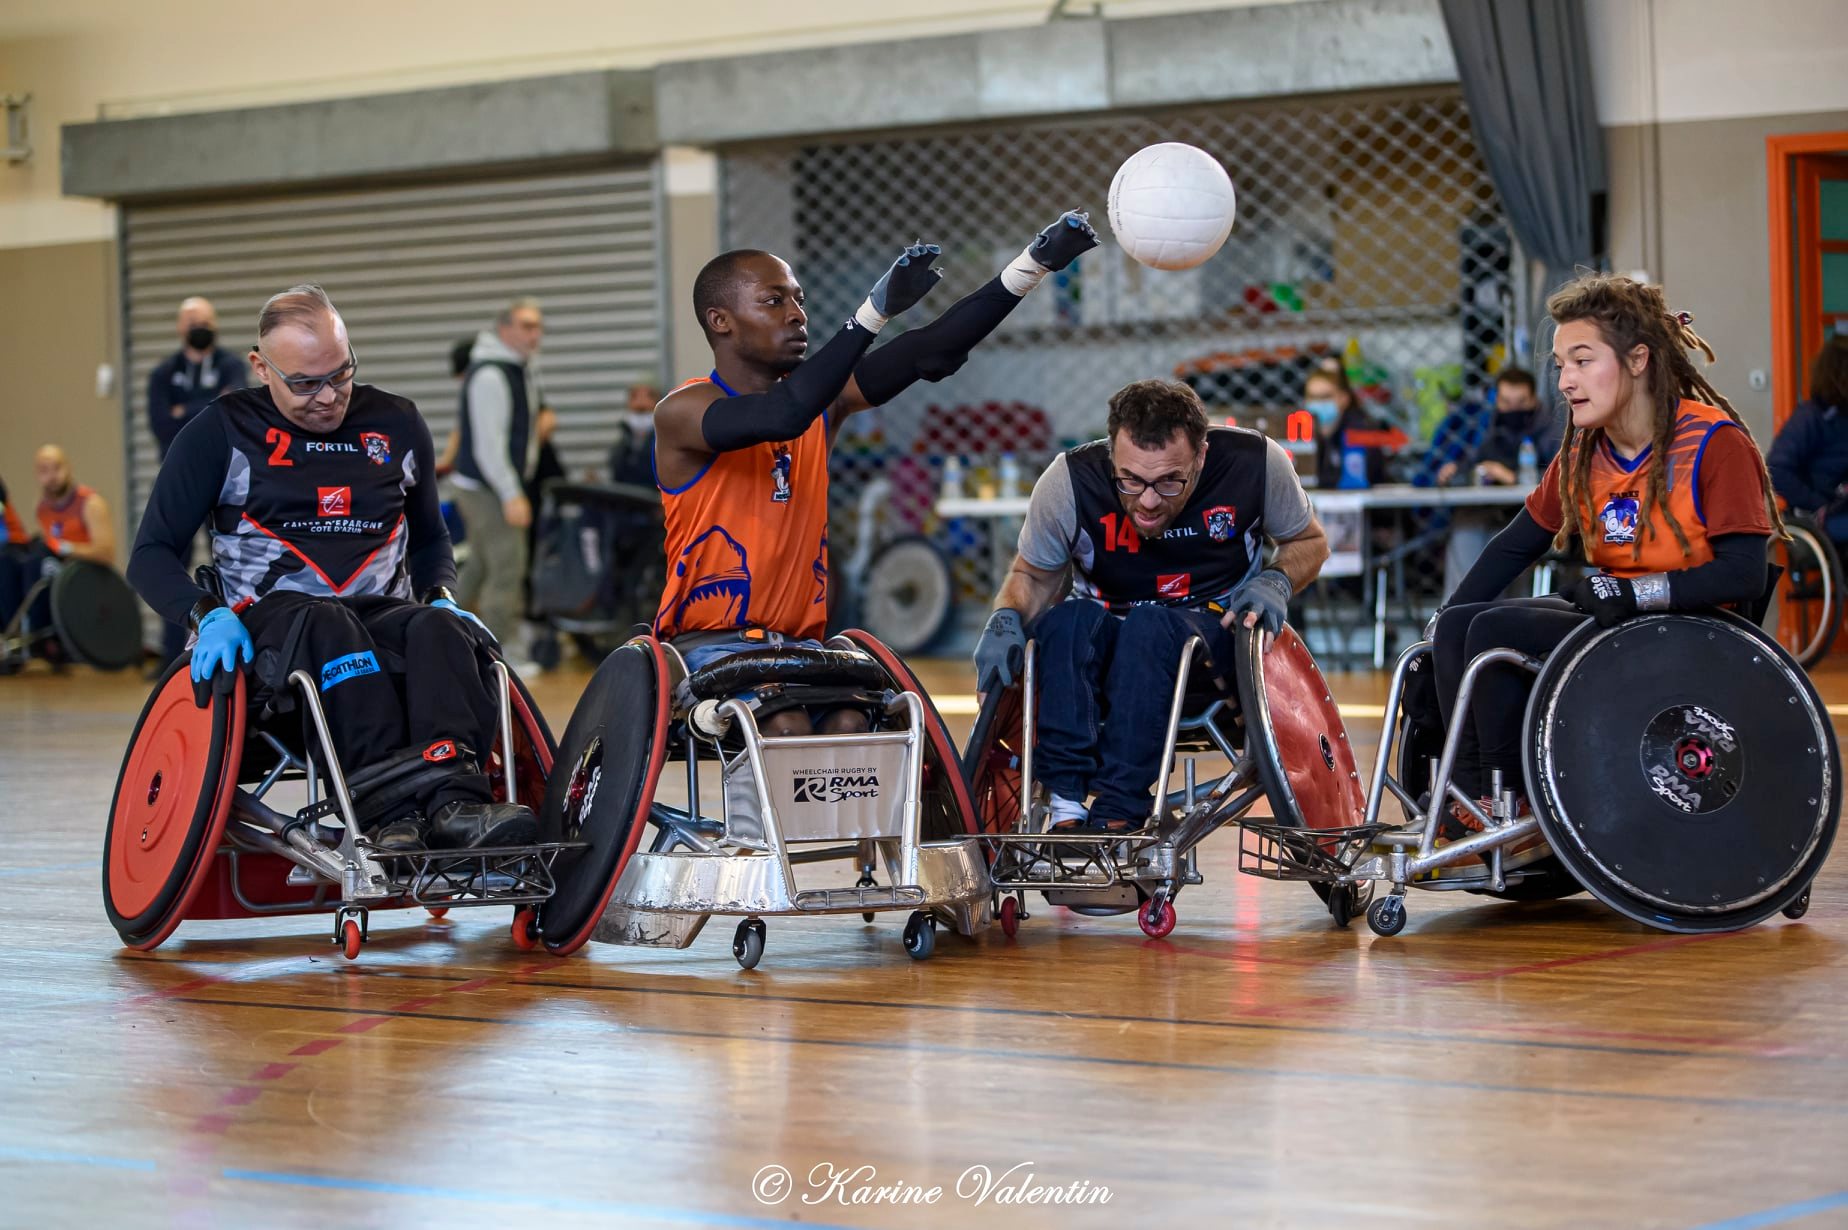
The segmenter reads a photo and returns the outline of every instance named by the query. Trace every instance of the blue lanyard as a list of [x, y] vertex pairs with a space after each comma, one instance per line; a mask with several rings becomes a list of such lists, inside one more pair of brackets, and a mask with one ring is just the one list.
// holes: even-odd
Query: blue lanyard
[[709, 379], [729, 397], [736, 397], [740, 395], [727, 384], [714, 369], [710, 374]]

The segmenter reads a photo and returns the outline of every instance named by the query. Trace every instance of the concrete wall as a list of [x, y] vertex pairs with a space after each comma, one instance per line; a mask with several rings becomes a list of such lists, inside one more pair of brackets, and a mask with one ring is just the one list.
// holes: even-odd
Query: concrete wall
[[0, 402], [0, 473], [12, 498], [29, 510], [37, 498], [31, 456], [42, 443], [60, 443], [70, 455], [76, 476], [109, 499], [121, 534], [124, 457], [120, 403], [114, 391], [98, 396], [97, 365], [116, 362], [118, 334], [114, 244], [105, 241], [0, 249], [0, 361], [6, 376]]

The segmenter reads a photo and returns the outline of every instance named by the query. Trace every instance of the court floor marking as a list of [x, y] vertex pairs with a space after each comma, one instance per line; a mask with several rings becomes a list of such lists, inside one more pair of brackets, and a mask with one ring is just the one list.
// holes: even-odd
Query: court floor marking
[[1817, 1213], [1848, 1206], [1848, 1191], [1842, 1191], [1812, 1199], [1788, 1204], [1737, 1217], [1705, 1224], [1695, 1230], [1753, 1230], [1781, 1224]]
[[919, 1043], [914, 1040], [824, 1039], [764, 1033], [745, 1034], [600, 1021], [540, 1021], [525, 1017], [476, 1015], [194, 997], [174, 1002], [256, 1011], [348, 1015], [372, 1022], [375, 1018], [441, 1021], [462, 1024], [486, 1024], [548, 1032], [694, 1039], [727, 1043], [840, 1049], [1088, 1067], [1135, 1068], [1269, 1079], [1294, 1079], [1312, 1082], [1598, 1100], [1836, 1117], [1848, 1117], [1848, 1105], [1801, 1103], [1775, 1099], [1724, 1097], [1520, 1085], [1405, 1075], [1089, 1055]]

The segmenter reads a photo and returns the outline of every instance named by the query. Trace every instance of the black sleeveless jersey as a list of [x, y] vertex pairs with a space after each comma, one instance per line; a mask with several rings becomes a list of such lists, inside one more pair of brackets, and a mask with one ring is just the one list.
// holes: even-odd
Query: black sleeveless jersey
[[1264, 541], [1263, 513], [1266, 493], [1267, 443], [1263, 435], [1243, 428], [1217, 427], [1209, 429], [1202, 475], [1184, 507], [1158, 540], [1143, 539], [1136, 531], [1116, 490], [1108, 440], [1098, 440], [1071, 450], [1065, 456], [1075, 499], [1077, 542], [1073, 551], [1075, 592], [1118, 609], [1144, 603], [1202, 607], [1224, 598], [1258, 566]]

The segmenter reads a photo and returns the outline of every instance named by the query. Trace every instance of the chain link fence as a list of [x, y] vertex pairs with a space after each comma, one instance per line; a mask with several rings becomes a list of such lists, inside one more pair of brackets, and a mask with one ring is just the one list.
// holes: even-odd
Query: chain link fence
[[[720, 205], [724, 246], [768, 248], [793, 262], [819, 329], [847, 316], [903, 243], [918, 235], [943, 245], [946, 276], [920, 316], [978, 287], [1063, 209], [1088, 208], [1106, 243], [1032, 294], [955, 377], [916, 388], [847, 426], [833, 460], [833, 558], [843, 560], [875, 510], [881, 535], [926, 534], [950, 557], [965, 630], [985, 611], [993, 586], [987, 525], [935, 516], [946, 458], [956, 457], [968, 494], [989, 494], [1018, 465], [1027, 484], [1059, 448], [1102, 434], [1108, 395], [1127, 382], [1158, 375], [1189, 380], [1215, 414], [1291, 442], [1303, 474], [1314, 473], [1302, 385], [1318, 361], [1343, 364], [1365, 408], [1409, 440], [1391, 461], [1391, 476], [1411, 482], [1435, 468], [1424, 445], [1454, 406], [1479, 399], [1514, 330], [1513, 242], [1456, 89], [1282, 100], [1165, 113], [743, 146], [724, 150]], [[1104, 198], [1116, 167], [1137, 148], [1163, 140], [1193, 143], [1224, 161], [1238, 191], [1237, 225], [1221, 254], [1194, 271], [1156, 272], [1133, 263], [1109, 241]], [[1402, 562], [1409, 609], [1433, 601], [1441, 586], [1441, 543]], [[862, 492], [878, 477], [888, 481], [873, 510], [859, 510]], [[1442, 530], [1427, 518], [1412, 534]]]

